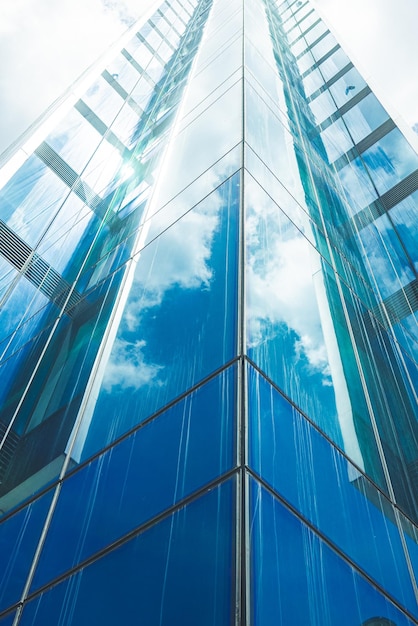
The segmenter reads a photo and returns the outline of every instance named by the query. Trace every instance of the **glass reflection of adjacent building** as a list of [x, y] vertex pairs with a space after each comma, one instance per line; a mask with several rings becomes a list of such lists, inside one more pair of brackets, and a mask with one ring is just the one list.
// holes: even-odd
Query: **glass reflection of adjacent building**
[[1, 336], [0, 495], [1, 521], [0, 626], [74, 625], [95, 623], [283, 625], [388, 624], [403, 626], [418, 623], [416, 567], [417, 559], [416, 308], [418, 157], [308, 1], [238, 0], [175, 0], [158, 3], [151, 18], [138, 24], [116, 57], [32, 152], [25, 143], [0, 173], [10, 173], [0, 193]]

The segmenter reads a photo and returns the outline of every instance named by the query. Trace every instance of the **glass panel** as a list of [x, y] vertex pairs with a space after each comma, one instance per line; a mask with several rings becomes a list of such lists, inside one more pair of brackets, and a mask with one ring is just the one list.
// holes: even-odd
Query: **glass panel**
[[72, 109], [58, 125], [56, 129], [47, 137], [46, 142], [73, 168], [79, 175], [102, 139], [100, 134], [77, 110]]
[[319, 70], [321, 73], [325, 83], [329, 80], [349, 63], [349, 59], [343, 50], [340, 47], [337, 51], [319, 65]]
[[353, 146], [353, 142], [343, 121], [339, 119], [324, 130], [320, 134], [321, 139], [325, 148], [328, 158], [329, 163], [332, 163], [342, 155], [350, 150]]
[[64, 481], [33, 583], [35, 589], [74, 566], [130, 531], [161, 513], [232, 467], [234, 442], [233, 431], [235, 395], [234, 382], [235, 370], [233, 367], [194, 392], [84, 468]]
[[362, 158], [370, 173], [374, 183], [379, 193], [383, 193], [399, 182], [409, 174], [418, 168], [418, 156], [402, 134], [399, 129], [395, 129], [381, 139], [368, 150], [362, 154]]
[[390, 218], [405, 248], [414, 264], [415, 269], [418, 271], [418, 247], [416, 243], [418, 240], [418, 222], [416, 214], [416, 209], [418, 205], [418, 191], [410, 196], [393, 208], [389, 213]]
[[[88, 206], [72, 192], [63, 204], [41, 241], [37, 251], [42, 257], [46, 261], [58, 272], [70, 279], [76, 276], [82, 262], [75, 263], [74, 251], [82, 241], [85, 252], [88, 248], [88, 236], [84, 238], [90, 231], [90, 240], [94, 239], [93, 228], [96, 234], [99, 226], [99, 221]], [[68, 268], [70, 262], [72, 267]], [[65, 272], [66, 268], [70, 271]]]
[[[0, 523], [0, 549], [1, 557], [0, 580], [0, 612], [20, 600], [38, 543], [52, 499], [52, 493], [50, 492]], [[0, 497], [0, 514], [3, 514], [4, 499]]]
[[147, 626], [180, 624], [186, 626], [230, 626], [233, 609], [233, 590], [235, 586], [233, 576], [234, 526], [234, 481], [228, 481], [104, 556], [73, 576], [33, 600], [24, 609], [20, 626], [44, 626], [48, 624], [64, 624], [68, 626], [79, 626], [83, 624], [100, 624], [104, 626], [137, 622]]
[[[353, 561], [406, 606], [414, 606], [414, 594], [396, 521], [394, 509], [372, 484], [299, 413], [260, 375], [249, 367], [250, 445], [250, 466], [283, 497]], [[362, 460], [355, 422], [350, 425], [347, 414], [341, 427], [346, 437], [351, 436], [350, 447], [358, 449], [358, 461]], [[371, 439], [363, 453], [368, 455], [367, 464], [374, 463], [377, 472], [382, 472], [375, 442]]]
[[[242, 98], [242, 81], [232, 87], [174, 138], [171, 147], [174, 157], [170, 162], [170, 168], [164, 172], [164, 185], [160, 186], [156, 206], [162, 206], [231, 150], [241, 140], [242, 130], [241, 102]], [[196, 150], [197, 145], [205, 146], [204, 150]]]
[[306, 526], [256, 483], [251, 481], [252, 500], [251, 537], [251, 612], [254, 626], [287, 626], [291, 624], [309, 624], [313, 626], [347, 626], [373, 624], [372, 618], [379, 619], [376, 623], [391, 626], [412, 626], [414, 622], [410, 620], [372, 585], [324, 543]]
[[127, 62], [127, 60], [121, 53], [108, 65], [107, 70], [114, 80], [118, 82], [127, 93], [129, 94], [141, 76], [131, 63]]
[[83, 100], [109, 128], [122, 107], [124, 102], [120, 95], [115, 91], [103, 77], [100, 77], [89, 89], [83, 97]]
[[311, 52], [316, 61], [320, 59], [332, 49], [337, 45], [337, 41], [333, 35], [330, 33], [314, 46], [311, 48]]
[[315, 120], [315, 124], [319, 125], [320, 124], [334, 113], [337, 109], [335, 102], [327, 89], [314, 98], [313, 100], [309, 102], [309, 107], [314, 116]]
[[370, 178], [369, 172], [365, 167], [361, 158], [356, 158], [338, 172], [338, 176], [343, 186], [347, 201], [345, 205], [352, 215], [356, 213], [361, 209], [366, 207], [374, 201], [378, 195], [374, 186]]
[[223, 184], [196, 207], [162, 234], [147, 245], [141, 254], [116, 338], [110, 352], [109, 361], [105, 369], [106, 357], [102, 357], [104, 379], [92, 419], [87, 419], [82, 431], [79, 447], [88, 430], [87, 452], [95, 450], [108, 443], [224, 364], [236, 354], [237, 229], [238, 209], [240, 197], [240, 178], [236, 175]]
[[246, 187], [247, 321], [247, 344], [248, 354], [292, 399], [297, 404], [317, 421], [333, 439], [341, 444], [334, 387], [343, 384], [342, 371], [337, 363], [331, 364], [331, 356], [335, 351], [333, 345], [335, 338], [326, 297], [326, 288], [322, 274], [320, 257], [308, 241], [251, 177], [246, 178]]
[[191, 111], [200, 103], [206, 99], [217, 88], [236, 70], [240, 67], [241, 63], [242, 43], [240, 38], [234, 40], [231, 44], [208, 65], [193, 77], [185, 93], [185, 97], [182, 106], [182, 115], [186, 116]]
[[370, 225], [358, 232], [357, 237], [359, 244], [359, 252], [363, 257], [365, 266], [370, 276], [370, 280], [381, 299], [386, 298], [414, 280], [415, 274], [404, 251], [387, 215], [383, 215], [376, 219]]
[[366, 85], [365, 81], [356, 69], [353, 68], [347, 72], [334, 84], [330, 88], [331, 94], [335, 100], [338, 107], [341, 107], [358, 94]]
[[0, 193], [0, 199], [2, 207], [1, 219], [30, 246], [35, 246], [44, 229], [50, 222], [58, 209], [69, 193], [69, 189], [37, 156], [32, 155], [4, 187]]
[[382, 124], [388, 119], [388, 115], [373, 93], [364, 98], [354, 107], [342, 117], [345, 122], [354, 141], [357, 143]]

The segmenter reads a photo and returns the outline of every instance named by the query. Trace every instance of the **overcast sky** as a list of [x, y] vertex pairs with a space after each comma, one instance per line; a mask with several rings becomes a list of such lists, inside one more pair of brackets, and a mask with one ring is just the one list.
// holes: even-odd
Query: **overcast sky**
[[[154, 0], [0, 0], [0, 152], [16, 139], [42, 112], [58, 96], [115, 40], [124, 32], [131, 22], [149, 9]], [[418, 71], [417, 67], [418, 49], [418, 0], [314, 0], [348, 51], [359, 64], [365, 75], [379, 90], [378, 94], [385, 96], [396, 112], [400, 113], [410, 127], [418, 122]]]

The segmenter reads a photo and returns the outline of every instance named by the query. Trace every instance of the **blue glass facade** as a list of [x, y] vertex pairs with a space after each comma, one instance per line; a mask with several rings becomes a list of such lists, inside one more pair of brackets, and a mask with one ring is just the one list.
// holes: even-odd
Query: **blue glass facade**
[[418, 623], [418, 568], [417, 291], [418, 157], [308, 0], [173, 0], [155, 3], [155, 13], [137, 26], [116, 57], [33, 151], [26, 153], [0, 190], [0, 554], [0, 624], [18, 626], [74, 626], [123, 622], [157, 625], [313, 625], [406, 626]]

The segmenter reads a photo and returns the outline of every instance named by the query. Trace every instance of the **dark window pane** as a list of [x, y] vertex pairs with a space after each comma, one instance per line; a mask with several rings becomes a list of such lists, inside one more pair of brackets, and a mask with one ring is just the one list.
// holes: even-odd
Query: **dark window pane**
[[28, 576], [34, 554], [38, 544], [52, 497], [51, 492], [40, 498], [3, 522], [0, 526], [0, 551], [1, 557], [0, 580], [0, 612], [19, 600]]
[[[365, 571], [406, 606], [414, 606], [414, 595], [393, 508], [371, 483], [332, 446], [321, 434], [257, 373], [250, 368], [250, 392], [249, 400], [250, 422], [250, 464], [256, 472], [295, 507], [316, 527]], [[373, 451], [370, 444], [369, 455]]]
[[347, 626], [360, 625], [374, 617], [384, 618], [399, 626], [412, 626], [412, 622], [382, 595], [364, 578], [325, 544], [306, 526], [254, 481], [252, 485], [251, 569], [252, 583], [252, 617], [254, 626], [283, 626], [308, 624], [322, 626]]
[[180, 510], [170, 517], [129, 541], [34, 600], [24, 609], [20, 626], [42, 626], [56, 624], [71, 626], [130, 624], [138, 623], [142, 626], [174, 626], [230, 626], [232, 612], [234, 527], [235, 523], [233, 511], [234, 493], [233, 482], [229, 481]]
[[53, 516], [34, 581], [35, 588], [67, 570], [166, 509], [231, 468], [233, 451], [234, 367], [193, 393], [65, 481]]

